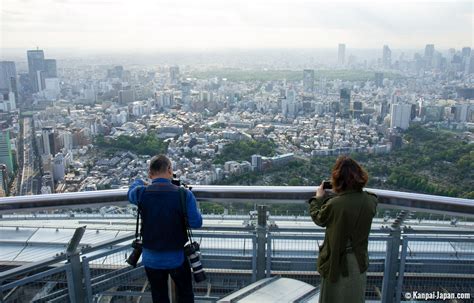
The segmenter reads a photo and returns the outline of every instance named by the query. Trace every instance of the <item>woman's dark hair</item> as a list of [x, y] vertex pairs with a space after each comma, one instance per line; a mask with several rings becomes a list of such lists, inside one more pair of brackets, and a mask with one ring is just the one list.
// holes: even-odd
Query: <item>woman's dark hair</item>
[[332, 180], [333, 190], [337, 193], [349, 190], [361, 190], [366, 184], [368, 180], [368, 174], [356, 161], [349, 157], [345, 156], [342, 156], [337, 159], [332, 171]]

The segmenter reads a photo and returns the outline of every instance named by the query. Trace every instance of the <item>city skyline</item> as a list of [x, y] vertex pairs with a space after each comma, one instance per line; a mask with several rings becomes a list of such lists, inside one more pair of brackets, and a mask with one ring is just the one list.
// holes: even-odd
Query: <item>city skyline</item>
[[410, 48], [422, 48], [427, 43], [434, 43], [438, 49], [457, 48], [471, 46], [473, 38], [473, 9], [470, 1], [440, 2], [434, 3], [427, 1], [403, 1], [378, 3], [374, 1], [365, 1], [356, 4], [345, 1], [328, 2], [320, 1], [280, 1], [269, 3], [262, 0], [243, 5], [236, 1], [222, 3], [215, 0], [206, 0], [198, 4], [185, 0], [176, 2], [157, 3], [146, 1], [131, 5], [121, 1], [59, 1], [39, 2], [6, 0], [1, 10], [2, 49], [19, 48], [30, 49], [37, 45], [43, 48], [66, 48], [122, 51], [136, 49], [143, 51], [162, 50], [179, 51], [221, 49], [298, 48], [331, 48], [340, 43], [347, 44], [348, 48], [378, 48], [385, 44], [397, 49]]

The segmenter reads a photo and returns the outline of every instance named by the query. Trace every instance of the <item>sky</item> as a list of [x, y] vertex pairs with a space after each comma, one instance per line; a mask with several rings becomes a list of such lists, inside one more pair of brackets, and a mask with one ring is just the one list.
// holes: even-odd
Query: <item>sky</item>
[[124, 51], [129, 50], [172, 51], [228, 49], [283, 48], [336, 48], [338, 43], [346, 43], [348, 48], [380, 48], [387, 43], [393, 49], [404, 49], [423, 48], [425, 44], [434, 43], [437, 49], [459, 48], [473, 45], [474, 1], [382, 0], [378, 1], [258, 0], [66, 0], [0, 0], [1, 15], [0, 20], [1, 35], [0, 42], [2, 49], [17, 48], [68, 48]]

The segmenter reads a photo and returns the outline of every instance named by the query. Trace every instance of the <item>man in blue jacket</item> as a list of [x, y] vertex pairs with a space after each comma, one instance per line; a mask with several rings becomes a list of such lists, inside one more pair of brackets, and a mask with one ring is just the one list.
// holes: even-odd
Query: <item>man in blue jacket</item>
[[202, 224], [202, 217], [198, 209], [196, 200], [191, 191], [186, 190], [186, 215], [181, 205], [179, 187], [171, 183], [173, 172], [171, 160], [163, 155], [158, 155], [151, 159], [149, 167], [149, 177], [152, 184], [147, 184], [138, 178], [130, 187], [128, 193], [128, 198], [131, 203], [137, 205], [141, 211], [142, 221], [143, 252], [142, 259], [151, 288], [153, 302], [169, 302], [168, 293], [168, 274], [172, 278], [176, 286], [178, 302], [194, 302], [191, 273], [189, 263], [185, 257], [183, 248], [188, 239], [185, 232], [184, 215], [188, 216], [188, 223], [191, 228], [200, 228]]

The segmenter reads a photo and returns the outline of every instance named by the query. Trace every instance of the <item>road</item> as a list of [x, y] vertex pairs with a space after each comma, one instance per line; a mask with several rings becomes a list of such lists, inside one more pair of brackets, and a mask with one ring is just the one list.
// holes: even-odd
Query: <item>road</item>
[[33, 187], [34, 182], [36, 173], [35, 166], [35, 155], [33, 138], [32, 119], [30, 118], [24, 118], [23, 121], [23, 163], [21, 175], [20, 180], [20, 195], [32, 195], [37, 194], [37, 188]]

